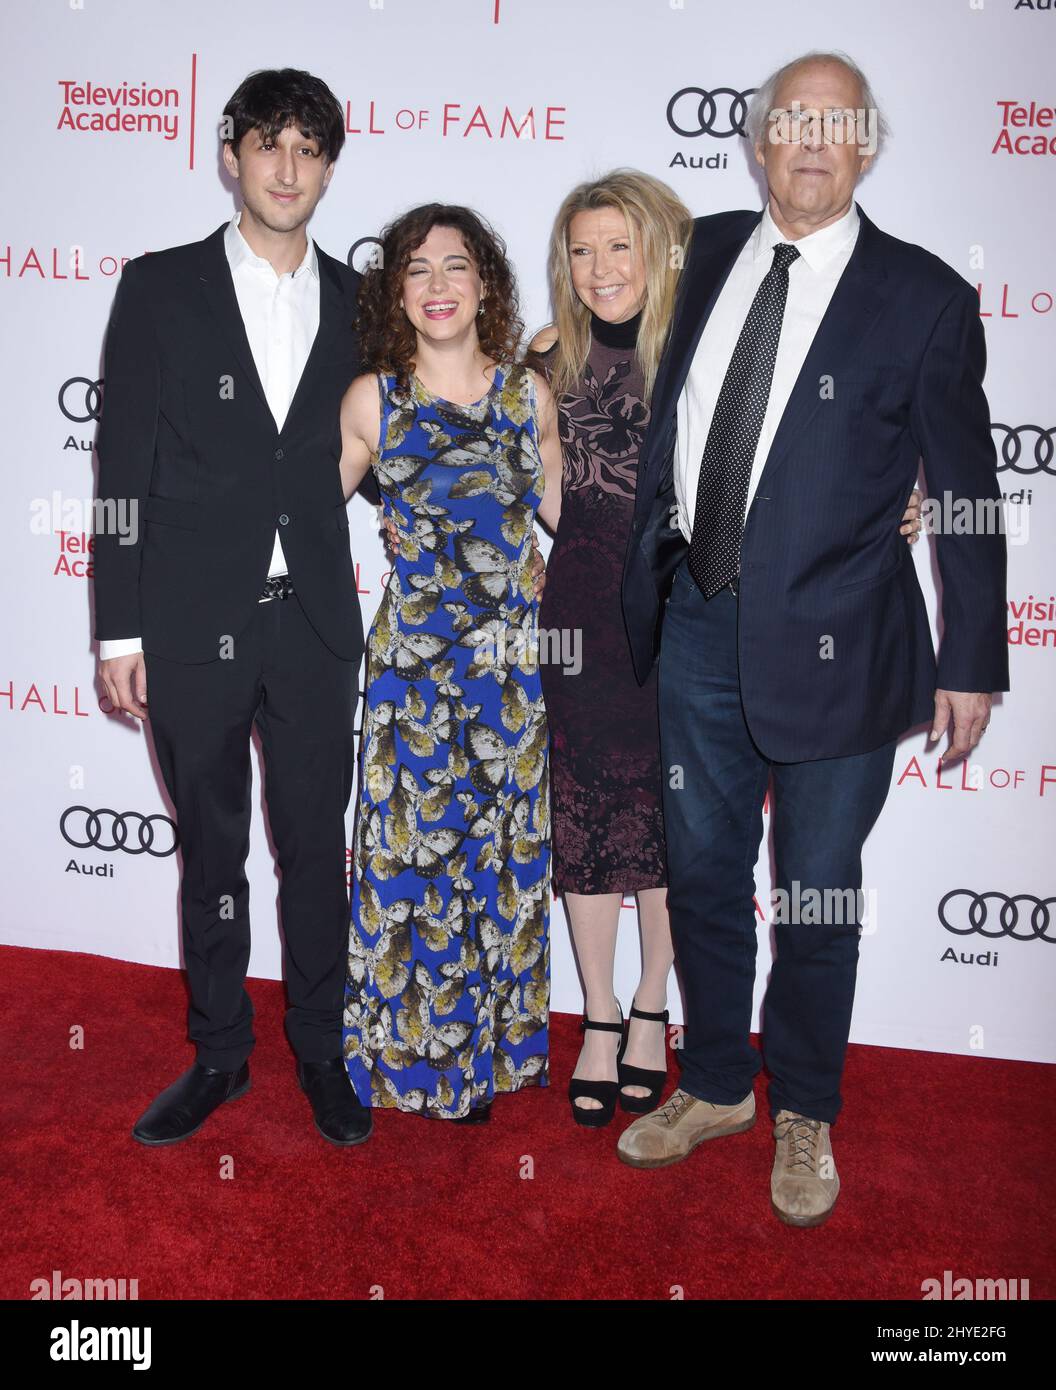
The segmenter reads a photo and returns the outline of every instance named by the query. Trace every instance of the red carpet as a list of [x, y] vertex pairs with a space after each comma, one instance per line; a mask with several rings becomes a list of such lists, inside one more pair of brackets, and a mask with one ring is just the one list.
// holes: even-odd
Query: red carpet
[[[153, 1151], [134, 1143], [128, 1132], [145, 1105], [194, 1058], [182, 1035], [186, 993], [179, 973], [84, 955], [2, 947], [4, 1241], [0, 1298], [26, 1299], [35, 1278], [137, 1278], [140, 1298], [368, 1298], [379, 1284], [386, 1299], [577, 1298], [670, 1299], [676, 1286], [689, 1298], [918, 1298], [928, 1277], [1029, 1278], [1031, 1299], [1051, 1298], [1056, 1285], [1049, 1190], [1056, 1070], [1041, 1065], [862, 1047], [850, 1049], [845, 1080], [845, 1111], [832, 1136], [844, 1190], [830, 1223], [814, 1232], [785, 1229], [769, 1211], [772, 1143], [764, 1111], [752, 1132], [704, 1146], [682, 1164], [654, 1172], [633, 1171], [615, 1159], [614, 1145], [629, 1116], [596, 1133], [573, 1126], [564, 1092], [579, 1042], [573, 1018], [553, 1017], [552, 1088], [497, 1099], [489, 1126], [460, 1127], [390, 1112], [377, 1113], [372, 1140], [350, 1151], [331, 1147], [315, 1132], [282, 1030], [282, 991], [276, 982], [252, 980], [258, 1036], [249, 1095], [217, 1111], [198, 1135], [180, 1145]], [[70, 1029], [84, 1027], [84, 1050], [70, 1050]], [[220, 1176], [229, 1155], [234, 1176]]]

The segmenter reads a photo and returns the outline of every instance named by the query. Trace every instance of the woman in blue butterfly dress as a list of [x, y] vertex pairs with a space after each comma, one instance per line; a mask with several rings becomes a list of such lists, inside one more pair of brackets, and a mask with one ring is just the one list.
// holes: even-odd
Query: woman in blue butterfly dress
[[556, 526], [561, 466], [556, 414], [545, 379], [513, 359], [520, 331], [513, 278], [500, 239], [467, 209], [430, 205], [405, 214], [383, 233], [381, 266], [366, 273], [360, 297], [363, 363], [374, 369], [351, 384], [342, 406], [342, 476], [347, 496], [372, 465], [400, 548], [367, 642], [366, 715], [354, 844], [349, 960], [344, 1016], [344, 1057], [360, 1103], [456, 1120], [484, 1120], [495, 1094], [548, 1084], [549, 903], [550, 899], [548, 736], [540, 680], [531, 538], [536, 514]]

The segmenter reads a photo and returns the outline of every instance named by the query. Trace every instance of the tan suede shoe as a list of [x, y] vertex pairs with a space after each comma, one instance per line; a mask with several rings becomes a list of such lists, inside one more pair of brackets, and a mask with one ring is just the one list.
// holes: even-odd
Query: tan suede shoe
[[617, 1146], [618, 1157], [628, 1165], [640, 1168], [657, 1168], [684, 1160], [695, 1147], [708, 1140], [749, 1130], [755, 1123], [755, 1103], [753, 1092], [737, 1105], [719, 1105], [700, 1100], [679, 1088], [656, 1110], [636, 1120], [621, 1136]]
[[830, 1214], [838, 1196], [840, 1184], [832, 1153], [829, 1124], [808, 1118], [782, 1109], [777, 1116], [773, 1133], [776, 1141], [776, 1149], [771, 1178], [771, 1194], [773, 1210], [784, 1223], [798, 1227], [812, 1227], [822, 1224]]

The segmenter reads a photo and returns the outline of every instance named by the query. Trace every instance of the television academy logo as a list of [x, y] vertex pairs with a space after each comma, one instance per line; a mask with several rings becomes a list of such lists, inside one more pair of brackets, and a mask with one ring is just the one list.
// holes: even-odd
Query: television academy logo
[[[742, 90], [726, 87], [707, 89], [688, 85], [674, 93], [667, 103], [666, 116], [668, 126], [677, 135], [685, 139], [695, 139], [706, 135], [718, 140], [726, 140], [734, 136], [747, 137], [745, 125], [748, 108], [748, 99], [757, 89], [751, 88]], [[701, 169], [724, 169], [728, 167], [728, 153], [722, 150], [706, 156], [687, 156], [678, 150], [669, 162], [668, 168]]]
[[1056, 651], [1056, 595], [1050, 594], [1047, 599], [1030, 592], [1024, 599], [1010, 594], [1006, 597], [1006, 606], [1009, 623], [1007, 637], [1010, 646], [1048, 649]]
[[56, 129], [63, 133], [83, 137], [144, 137], [172, 144], [187, 138], [188, 170], [194, 170], [197, 96], [197, 53], [191, 52], [187, 84], [160, 86], [107, 76], [58, 78], [60, 105]]
[[177, 88], [148, 87], [146, 83], [131, 84], [126, 81], [113, 87], [88, 80], [82, 83], [59, 79], [58, 84], [62, 92], [62, 102], [57, 129], [93, 133], [109, 132], [158, 134], [168, 141], [178, 138], [180, 95]]
[[1042, 105], [1033, 100], [1025, 103], [1018, 100], [996, 100], [1000, 116], [1000, 129], [991, 150], [992, 154], [1004, 153], [1015, 156], [1035, 156], [1056, 155], [1056, 108]]
[[162, 858], [172, 855], [178, 846], [179, 840], [176, 824], [168, 817], [159, 813], [145, 816], [137, 811], [119, 812], [108, 807], [96, 811], [80, 804], [66, 809], [60, 819], [59, 828], [64, 840], [77, 849], [94, 848], [109, 853], [120, 851], [132, 855], [146, 854], [152, 857]]

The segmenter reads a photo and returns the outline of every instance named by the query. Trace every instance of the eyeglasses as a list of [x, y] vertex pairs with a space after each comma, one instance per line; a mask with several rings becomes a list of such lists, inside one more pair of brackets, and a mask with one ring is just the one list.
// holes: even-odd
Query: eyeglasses
[[825, 141], [832, 144], [857, 143], [867, 143], [857, 140], [860, 122], [864, 130], [866, 112], [847, 108], [827, 108], [821, 110], [796, 106], [788, 109], [774, 109], [769, 114], [771, 141], [777, 143], [800, 143], [808, 134], [816, 139], [819, 123]]

